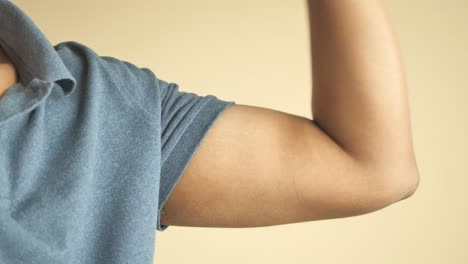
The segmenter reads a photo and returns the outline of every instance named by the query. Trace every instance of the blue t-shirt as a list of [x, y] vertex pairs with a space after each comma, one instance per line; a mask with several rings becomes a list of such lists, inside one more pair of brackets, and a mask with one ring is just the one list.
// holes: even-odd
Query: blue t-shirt
[[159, 223], [164, 204], [207, 132], [224, 110], [236, 102], [221, 100], [212, 95], [200, 96], [193, 93], [179, 91], [178, 84], [162, 81], [150, 70], [112, 57], [100, 56], [87, 46], [74, 41], [68, 41], [52, 46], [45, 36], [25, 13], [10, 1], [0, 0], [0, 44], [17, 68], [19, 80], [0, 98], [0, 263], [48, 263], [152, 263], [157, 230], [162, 231], [168, 227]]

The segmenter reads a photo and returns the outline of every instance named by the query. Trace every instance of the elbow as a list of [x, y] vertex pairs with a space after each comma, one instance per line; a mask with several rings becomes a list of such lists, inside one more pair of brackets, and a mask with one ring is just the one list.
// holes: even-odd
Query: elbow
[[368, 168], [366, 174], [366, 182], [365, 187], [367, 191], [359, 191], [360, 194], [364, 194], [364, 196], [356, 195], [356, 197], [362, 198], [359, 203], [350, 198], [347, 202], [352, 202], [348, 209], [351, 208], [350, 215], [357, 215], [370, 213], [376, 211], [413, 196], [418, 188], [420, 181], [419, 173], [416, 167], [410, 170], [399, 170], [397, 173], [395, 169], [391, 171], [379, 169], [379, 170]]
[[366, 170], [365, 174], [367, 179], [367, 197], [365, 205], [366, 212], [370, 212], [382, 209], [390, 205], [409, 198], [415, 194], [420, 183], [420, 175], [416, 165], [402, 166], [402, 162], [399, 163], [400, 166], [388, 166], [388, 164], [398, 164], [387, 162], [385, 166], [369, 165], [369, 163], [365, 166]]
[[414, 195], [419, 186], [420, 180], [420, 176], [419, 172], [417, 168], [415, 168], [407, 177], [409, 182], [403, 187], [405, 187], [403, 190], [402, 196], [398, 201], [407, 199], [408, 198]]
[[420, 175], [418, 170], [416, 166], [412, 166], [412, 168], [398, 173], [387, 173], [384, 181], [385, 183], [381, 185], [384, 190], [382, 192], [388, 204], [392, 204], [406, 199], [414, 195], [419, 187], [420, 181]]

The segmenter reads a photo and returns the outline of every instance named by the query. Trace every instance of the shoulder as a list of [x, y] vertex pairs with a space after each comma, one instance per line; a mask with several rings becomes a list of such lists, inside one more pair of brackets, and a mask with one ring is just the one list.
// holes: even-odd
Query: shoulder
[[137, 63], [127, 61], [116, 56], [103, 56], [90, 47], [82, 43], [75, 41], [66, 41], [55, 45], [54, 48], [64, 63], [78, 81], [78, 89], [86, 89], [93, 93], [98, 93], [105, 96], [106, 100], [113, 96], [132, 107], [138, 110], [148, 116], [158, 110], [161, 95], [159, 90], [159, 80], [153, 72], [148, 68], [137, 65]]
[[104, 71], [106, 71], [114, 76], [111, 76], [116, 79], [123, 79], [129, 81], [135, 81], [136, 77], [140, 81], [148, 81], [148, 77], [150, 81], [156, 80], [155, 74], [148, 68], [137, 65], [137, 63], [127, 61], [117, 57], [111, 56], [106, 56], [99, 54], [92, 48], [84, 44], [74, 41], [65, 41], [67, 42], [62, 42], [54, 46], [54, 48], [67, 66], [73, 68], [79, 66], [94, 70], [98, 69]]
[[75, 64], [79, 62], [90, 61], [96, 61], [100, 59], [99, 56], [93, 49], [86, 45], [75, 41], [64, 41], [66, 42], [61, 42], [53, 46], [53, 47], [59, 56], [68, 67], [71, 64]]

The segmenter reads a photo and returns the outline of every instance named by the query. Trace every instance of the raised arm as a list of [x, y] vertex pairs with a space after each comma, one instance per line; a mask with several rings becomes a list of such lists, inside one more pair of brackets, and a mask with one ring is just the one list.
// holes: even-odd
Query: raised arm
[[396, 43], [381, 2], [376, 0], [310, 0], [308, 4], [310, 20], [313, 72], [313, 120], [271, 109], [237, 104], [230, 107], [223, 113], [207, 134], [166, 203], [161, 221], [163, 225], [219, 227], [248, 227], [274, 225], [351, 216], [372, 212], [408, 197], [416, 190], [419, 178], [412, 145], [406, 85]]

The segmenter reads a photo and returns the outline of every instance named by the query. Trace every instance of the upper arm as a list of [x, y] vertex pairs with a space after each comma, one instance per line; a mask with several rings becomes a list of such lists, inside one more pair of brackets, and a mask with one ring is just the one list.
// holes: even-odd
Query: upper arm
[[266, 108], [236, 104], [226, 109], [206, 135], [164, 205], [164, 211], [160, 221], [162, 225], [211, 227], [248, 227], [274, 225], [356, 215], [365, 213], [385, 207], [388, 203], [387, 196], [381, 191], [386, 189], [374, 180], [372, 172], [357, 162], [344, 151], [310, 119]]

